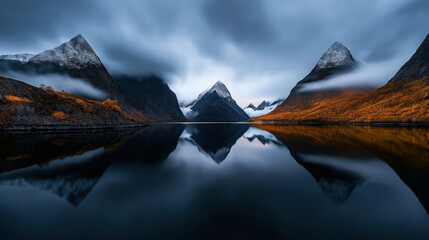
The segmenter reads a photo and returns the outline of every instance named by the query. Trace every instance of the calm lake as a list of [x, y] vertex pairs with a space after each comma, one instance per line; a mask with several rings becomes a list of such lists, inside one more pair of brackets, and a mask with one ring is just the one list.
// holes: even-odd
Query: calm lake
[[27, 133], [0, 133], [0, 229], [1, 239], [249, 239], [429, 239], [429, 128], [346, 126], [263, 125], [231, 124], [166, 124], [146, 127], [140, 130]]

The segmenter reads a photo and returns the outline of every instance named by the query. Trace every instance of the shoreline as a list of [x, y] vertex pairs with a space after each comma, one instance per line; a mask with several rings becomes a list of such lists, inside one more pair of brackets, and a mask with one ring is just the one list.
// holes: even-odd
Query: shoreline
[[136, 128], [134, 129], [143, 128], [150, 125], [148, 124], [133, 124], [111, 125], [73, 125], [66, 124], [62, 125], [6, 125], [0, 126], [0, 132], [17, 132], [21, 131], [24, 132], [56, 131], [80, 131], [101, 130], [114, 130], [131, 129]]

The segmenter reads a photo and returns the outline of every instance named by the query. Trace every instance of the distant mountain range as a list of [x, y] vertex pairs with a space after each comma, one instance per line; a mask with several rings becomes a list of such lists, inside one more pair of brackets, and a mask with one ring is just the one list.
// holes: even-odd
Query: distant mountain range
[[247, 121], [249, 117], [237, 104], [231, 95], [227, 88], [222, 82], [218, 81], [213, 86], [213, 87], [199, 95], [198, 98], [189, 104], [182, 106], [182, 110], [190, 120], [197, 122], [234, 122]]
[[243, 108], [243, 109], [249, 117], [256, 117], [267, 114], [268, 113], [272, 111], [279, 105], [284, 101], [284, 99], [280, 99], [273, 102], [265, 101], [264, 99], [256, 108], [251, 102], [247, 107]]
[[306, 84], [325, 80], [328, 76], [338, 75], [354, 69], [357, 65], [350, 53], [345, 47], [340, 44], [336, 43], [324, 54], [310, 74], [300, 81], [291, 92], [287, 99], [273, 111], [268, 114], [250, 120], [250, 121], [287, 122], [318, 122], [375, 123], [429, 123], [429, 71], [429, 34], [412, 57], [396, 74], [386, 85], [377, 89], [360, 88], [309, 90], [305, 89]]

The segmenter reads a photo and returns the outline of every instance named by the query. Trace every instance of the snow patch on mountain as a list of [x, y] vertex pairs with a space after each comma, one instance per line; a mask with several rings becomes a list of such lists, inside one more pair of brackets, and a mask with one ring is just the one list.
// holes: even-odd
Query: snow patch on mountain
[[13, 60], [23, 62], [28, 62], [30, 58], [34, 57], [36, 55], [34, 54], [29, 54], [25, 53], [25, 54], [6, 55], [4, 55], [0, 56], [0, 60]]
[[188, 116], [192, 111], [191, 107], [182, 107], [184, 106], [180, 107], [180, 109], [185, 116], [188, 117]]
[[[269, 102], [264, 100], [263, 102], [256, 107], [252, 104], [250, 104], [245, 108], [243, 109], [250, 118], [261, 116], [269, 113], [272, 111], [285, 100], [281, 99], [271, 103]], [[254, 107], [254, 108], [253, 109], [250, 105], [252, 105]]]
[[232, 100], [231, 94], [230, 93], [226, 86], [220, 81], [217, 81], [211, 88], [204, 91], [200, 94], [199, 95], [197, 99], [186, 105], [186, 107], [190, 107], [191, 108], [200, 100], [207, 94], [210, 94], [215, 92], [221, 97], [230, 100]]
[[192, 110], [193, 106], [202, 99], [205, 95], [213, 93], [216, 93], [221, 97], [231, 102], [234, 102], [230, 93], [226, 86], [220, 81], [217, 81], [211, 88], [204, 91], [200, 94], [199, 95], [197, 99], [189, 103], [182, 103], [180, 104], [180, 108], [183, 114], [188, 118], [196, 117], [199, 113]]
[[322, 56], [318, 62], [315, 67], [317, 70], [331, 68], [340, 67], [344, 66], [345, 67], [349, 67], [355, 65], [356, 63], [351, 54], [349, 50], [342, 44], [338, 42], [335, 42]]
[[231, 98], [231, 95], [229, 91], [225, 85], [220, 81], [217, 81], [213, 87], [208, 91], [208, 93], [212, 93], [215, 92], [220, 96], [224, 98], [229, 99]]
[[98, 57], [94, 51], [84, 38], [80, 34], [69, 41], [53, 49], [45, 51], [29, 59], [28, 62], [33, 62], [38, 63], [47, 62], [54, 63], [70, 68], [79, 68], [84, 67], [88, 65], [102, 65], [101, 61]]
[[85, 67], [89, 65], [102, 65], [101, 61], [86, 40], [80, 34], [65, 43], [53, 49], [44, 51], [39, 54], [27, 54], [5, 55], [0, 56], [0, 60], [13, 60], [20, 61], [24, 63], [52, 63], [57, 64], [63, 67], [74, 69], [79, 69]]

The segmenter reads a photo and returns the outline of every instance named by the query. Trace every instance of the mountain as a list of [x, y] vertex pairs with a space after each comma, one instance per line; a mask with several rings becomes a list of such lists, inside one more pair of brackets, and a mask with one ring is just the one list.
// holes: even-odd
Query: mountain
[[[81, 93], [75, 93], [78, 95], [96, 100], [104, 100], [108, 98], [115, 100], [124, 111], [131, 116], [142, 121], [185, 121], [187, 120], [181, 112], [178, 105], [176, 96], [161, 79], [153, 76], [145, 77], [136, 77], [120, 76], [113, 78], [109, 73], [95, 52], [82, 35], [78, 35], [69, 41], [58, 46], [50, 50], [45, 51], [39, 54], [29, 54], [7, 55], [0, 56], [0, 73], [6, 76], [12, 73], [21, 73], [28, 74], [30, 80], [35, 75], [59, 74], [71, 77], [79, 86], [78, 80], [82, 80], [91, 85], [96, 89], [105, 93], [103, 98], [95, 97], [89, 94]], [[58, 76], [54, 81], [63, 81]]]
[[51, 87], [42, 88], [38, 88], [22, 82], [8, 78], [0, 77], [0, 121], [1, 129], [22, 129], [45, 128], [100, 128], [138, 125], [132, 117], [124, 113], [116, 101], [108, 99], [103, 102], [94, 100], [90, 100], [85, 98], [64, 92], [56, 92]]
[[251, 102], [248, 106], [243, 109], [243, 110], [248, 109], [256, 110], [257, 106], [256, 108]]
[[139, 77], [125, 76], [115, 76], [114, 78], [119, 85], [124, 95], [126, 103], [132, 108], [142, 113], [147, 118], [153, 121], [172, 121], [179, 122], [188, 121], [180, 109], [176, 95], [161, 78], [154, 76]]
[[[47, 50], [39, 54], [30, 54], [4, 55], [0, 56], [0, 72], [7, 77], [10, 72], [16, 72], [34, 75], [55, 74], [63, 74], [74, 78], [83, 80], [107, 94], [107, 97], [101, 100], [110, 98], [116, 101], [122, 106], [125, 102], [117, 84], [110, 75], [95, 52], [82, 35], [78, 35], [69, 41], [60, 45], [50, 50]], [[93, 97], [88, 95], [81, 95], [85, 97]]]
[[[250, 120], [253, 121], [275, 121], [298, 122], [341, 122], [364, 123], [429, 123], [429, 35], [428, 35], [410, 59], [400, 69], [390, 81], [385, 85], [373, 91], [369, 91], [362, 89], [337, 91], [326, 95], [326, 91], [306, 92], [302, 93], [292, 90], [290, 95], [287, 100], [272, 112], [266, 115]], [[312, 95], [310, 99], [307, 95]]]
[[254, 110], [262, 110], [268, 106], [269, 106], [269, 102], [268, 102], [264, 100], [258, 105], [258, 107]]
[[188, 110], [186, 112], [182, 109], [190, 120], [198, 122], [234, 122], [247, 121], [249, 117], [237, 104], [231, 95], [227, 88], [222, 82], [217, 81], [212, 88], [200, 94], [196, 100], [187, 106]]
[[[314, 112], [313, 111], [314, 106], [321, 102], [330, 102], [338, 97], [346, 97], [359, 95], [370, 91], [367, 89], [361, 89], [353, 88], [349, 89], [339, 88], [324, 89], [318, 90], [307, 90], [306, 85], [318, 83], [351, 71], [358, 67], [358, 64], [353, 57], [348, 49], [342, 44], [336, 41], [321, 57], [314, 67], [311, 72], [300, 81], [296, 85], [291, 91], [287, 99], [273, 111], [264, 116], [254, 119], [254, 121], [266, 121], [274, 119], [278, 120], [279, 119], [286, 121], [294, 121], [296, 116], [301, 117], [306, 114], [306, 111]], [[287, 112], [286, 116], [282, 116]]]
[[256, 107], [251, 103], [246, 107], [243, 109], [249, 117], [256, 117], [264, 115], [272, 111], [279, 105], [284, 101], [284, 99], [280, 99], [273, 102], [265, 101], [265, 100], [258, 105], [258, 107]]

